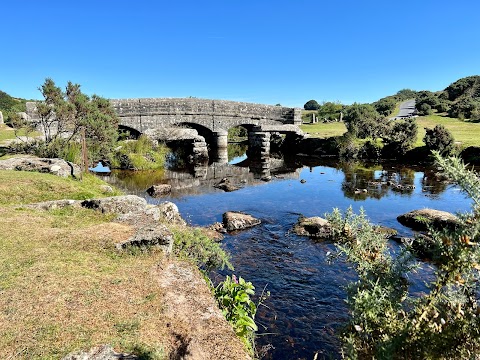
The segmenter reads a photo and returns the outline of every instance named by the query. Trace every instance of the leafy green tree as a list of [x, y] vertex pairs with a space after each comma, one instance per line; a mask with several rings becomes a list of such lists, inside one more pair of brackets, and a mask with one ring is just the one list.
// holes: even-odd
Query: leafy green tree
[[44, 100], [36, 103], [36, 108], [38, 119], [32, 121], [32, 125], [41, 130], [44, 135], [46, 153], [50, 156], [62, 156], [62, 148], [78, 148], [82, 133], [84, 131], [90, 161], [109, 158], [118, 136], [118, 119], [108, 100], [96, 95], [89, 97], [81, 92], [80, 85], [69, 82], [64, 91], [54, 83], [53, 79], [47, 78], [40, 88]]
[[480, 290], [479, 276], [480, 240], [480, 179], [474, 172], [468, 171], [462, 162], [457, 158], [442, 159], [437, 152], [435, 156], [438, 166], [472, 198], [472, 212], [459, 214], [456, 226], [448, 228], [429, 228], [428, 237], [418, 238], [418, 242], [428, 241], [432, 254], [432, 260], [436, 265], [430, 278], [427, 290], [423, 293], [410, 292], [410, 275], [418, 266], [415, 260], [415, 249], [407, 245], [393, 256], [383, 236], [370, 224], [363, 210], [358, 216], [350, 209], [343, 215], [336, 209], [328, 218], [331, 223], [339, 252], [351, 263], [359, 278], [347, 287], [347, 303], [349, 307], [350, 319], [342, 331], [345, 357], [351, 359], [475, 359], [480, 351], [480, 311], [478, 295]]
[[452, 105], [449, 111], [449, 116], [458, 118], [463, 119], [471, 119], [476, 113], [480, 108], [480, 100], [476, 100], [472, 98], [463, 98]]
[[348, 131], [352, 135], [359, 138], [374, 138], [383, 136], [385, 119], [378, 113], [372, 105], [368, 104], [361, 104], [355, 103], [346, 109], [343, 118]]
[[442, 124], [436, 125], [434, 129], [430, 129], [426, 128], [426, 132], [425, 136], [423, 140], [428, 150], [432, 151], [434, 150], [445, 156], [451, 155], [455, 149], [454, 138], [450, 131], [443, 126]]
[[317, 114], [320, 119], [325, 119], [329, 121], [335, 121], [339, 119], [340, 119], [340, 114], [344, 108], [344, 105], [339, 102], [324, 102], [319, 106]]
[[316, 100], [310, 100], [304, 104], [304, 109], [307, 110], [318, 110], [320, 106]]
[[413, 90], [409, 89], [403, 89], [399, 91], [398, 91], [396, 95], [395, 95], [398, 99], [398, 100], [402, 101], [416, 98], [416, 96], [417, 92]]

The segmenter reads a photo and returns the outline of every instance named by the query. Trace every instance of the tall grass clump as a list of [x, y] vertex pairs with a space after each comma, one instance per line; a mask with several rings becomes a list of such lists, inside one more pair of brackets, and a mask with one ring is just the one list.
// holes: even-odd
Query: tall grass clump
[[119, 146], [115, 152], [112, 159], [112, 166], [118, 168], [134, 170], [151, 170], [162, 169], [165, 164], [168, 148], [163, 144], [155, 144], [146, 136], [142, 135], [136, 140], [125, 140], [118, 143]]

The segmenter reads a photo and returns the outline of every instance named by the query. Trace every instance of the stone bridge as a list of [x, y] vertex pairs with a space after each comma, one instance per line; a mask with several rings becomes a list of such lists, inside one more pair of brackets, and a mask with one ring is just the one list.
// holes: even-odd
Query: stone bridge
[[118, 116], [120, 127], [138, 133], [155, 134], [155, 131], [166, 129], [176, 126], [185, 126], [194, 129], [209, 142], [212, 147], [222, 148], [227, 146], [227, 134], [229, 129], [238, 126], [244, 126], [249, 132], [250, 145], [254, 146], [267, 143], [261, 139], [267, 137], [272, 132], [301, 135], [302, 133], [298, 126], [301, 122], [301, 109], [223, 100], [211, 100], [192, 98], [145, 98], [143, 99], [114, 99], [110, 101]]

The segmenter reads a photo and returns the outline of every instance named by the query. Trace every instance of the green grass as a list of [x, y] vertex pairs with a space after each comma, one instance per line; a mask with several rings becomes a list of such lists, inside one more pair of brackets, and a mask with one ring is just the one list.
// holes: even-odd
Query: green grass
[[70, 178], [66, 179], [53, 175], [34, 172], [28, 172], [0, 170], [0, 206], [16, 204], [23, 204], [53, 200], [68, 199], [80, 200], [92, 198], [119, 195], [120, 191], [114, 189], [114, 193], [106, 194], [100, 187], [106, 183], [93, 175], [88, 174], [84, 175], [82, 180], [77, 180]]
[[319, 122], [314, 124], [304, 124], [299, 127], [305, 132], [309, 134], [313, 137], [322, 138], [326, 138], [334, 136], [340, 136], [344, 134], [347, 130], [343, 122], [337, 122], [323, 123]]
[[453, 118], [450, 118], [441, 114], [434, 114], [432, 115], [419, 117], [417, 118], [418, 130], [417, 141], [415, 146], [424, 146], [423, 139], [425, 135], [425, 128], [433, 128], [438, 124], [442, 125], [451, 132], [456, 142], [460, 142], [460, 147], [463, 148], [470, 146], [480, 146], [480, 123], [474, 123]]
[[[5, 124], [1, 124], [0, 127], [0, 143], [6, 140], [16, 139], [15, 131], [11, 128]], [[20, 136], [25, 136], [26, 134], [25, 130], [21, 129], [18, 134]], [[36, 136], [40, 135], [40, 133], [36, 131], [34, 132], [29, 134], [29, 136]]]

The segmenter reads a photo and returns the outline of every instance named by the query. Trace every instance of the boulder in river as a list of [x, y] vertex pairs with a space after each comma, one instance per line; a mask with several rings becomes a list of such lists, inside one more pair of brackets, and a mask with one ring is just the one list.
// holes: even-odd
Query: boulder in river
[[296, 234], [302, 236], [308, 236], [313, 238], [324, 239], [329, 239], [332, 235], [332, 229], [331, 225], [329, 221], [320, 217], [300, 217], [297, 223], [295, 224], [293, 229]]
[[432, 209], [425, 208], [427, 209], [414, 210], [407, 213], [401, 215], [396, 218], [401, 224], [410, 228], [414, 230], [420, 231], [424, 231], [428, 230], [428, 227], [431, 226], [438, 228], [448, 227], [453, 228], [457, 225], [458, 219], [456, 216], [451, 213], [443, 211]]
[[158, 197], [162, 196], [167, 195], [171, 192], [172, 187], [168, 184], [156, 184], [158, 185], [153, 185], [145, 191], [152, 197]]
[[223, 223], [226, 230], [229, 231], [242, 230], [259, 224], [262, 222], [258, 219], [257, 219], [250, 215], [239, 212], [230, 211], [223, 214]]
[[230, 192], [235, 191], [240, 189], [240, 188], [230, 183], [229, 179], [227, 178], [223, 178], [220, 182], [214, 185], [214, 187], [222, 190], [226, 192]]

